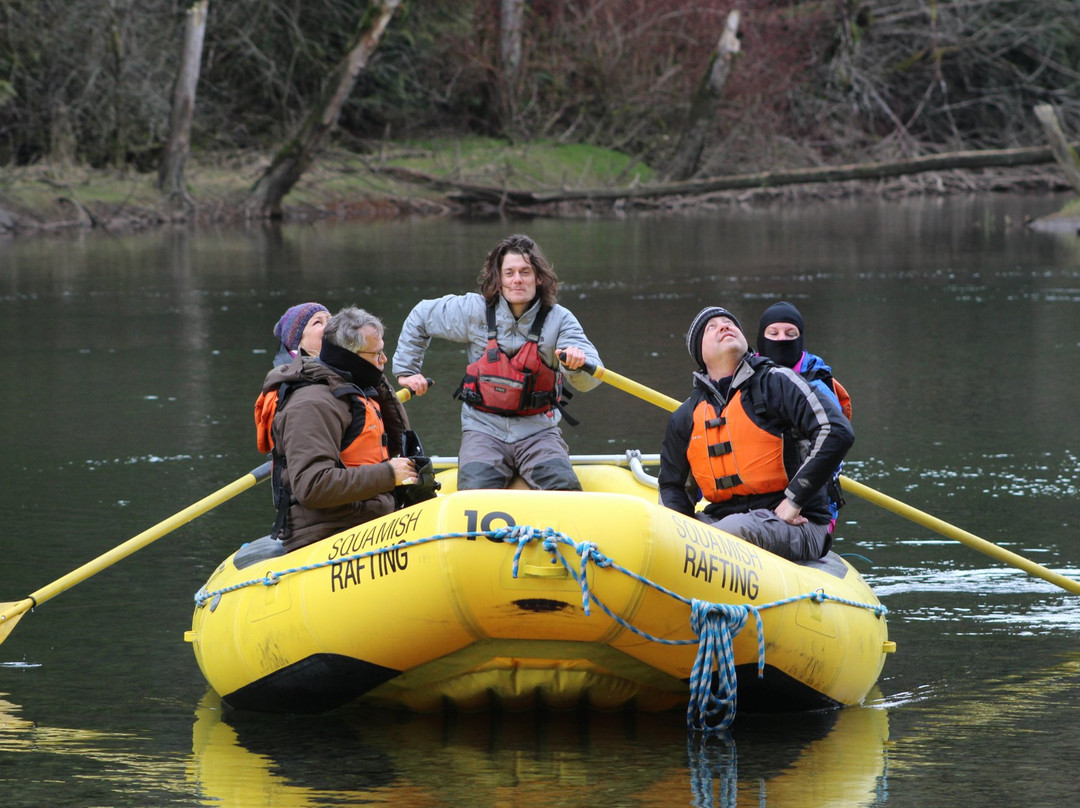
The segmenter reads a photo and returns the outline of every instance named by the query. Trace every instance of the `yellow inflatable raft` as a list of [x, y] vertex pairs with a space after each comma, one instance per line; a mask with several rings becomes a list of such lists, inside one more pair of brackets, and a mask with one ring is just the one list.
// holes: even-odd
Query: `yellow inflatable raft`
[[185, 634], [210, 685], [234, 708], [302, 713], [327, 710], [356, 699], [417, 710], [551, 707], [660, 710], [690, 703], [695, 725], [727, 725], [739, 709], [802, 710], [860, 703], [878, 678], [889, 644], [883, 608], [859, 574], [835, 553], [814, 564], [793, 564], [739, 539], [658, 505], [655, 484], [631, 452], [621, 466], [608, 461], [576, 464], [584, 492], [455, 491], [455, 471], [441, 472], [442, 493], [437, 497], [284, 555], [268, 537], [248, 544], [221, 563], [197, 595], [191, 632]]

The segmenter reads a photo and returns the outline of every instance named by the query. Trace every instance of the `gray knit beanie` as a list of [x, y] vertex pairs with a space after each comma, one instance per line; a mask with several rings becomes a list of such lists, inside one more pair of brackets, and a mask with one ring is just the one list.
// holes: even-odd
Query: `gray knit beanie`
[[699, 368], [704, 369], [705, 367], [702, 356], [702, 339], [706, 325], [713, 318], [723, 316], [732, 320], [741, 332], [741, 325], [736, 317], [730, 311], [721, 307], [713, 306], [704, 308], [693, 320], [687, 334], [687, 349]]

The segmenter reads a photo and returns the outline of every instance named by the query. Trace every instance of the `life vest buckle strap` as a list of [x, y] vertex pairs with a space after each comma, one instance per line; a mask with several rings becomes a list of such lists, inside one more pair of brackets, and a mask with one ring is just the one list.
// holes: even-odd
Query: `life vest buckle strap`
[[716, 457], [728, 454], [732, 452], [732, 445], [730, 441], [726, 441], [720, 443], [710, 444], [708, 448], [708, 453], [710, 457]]
[[723, 416], [719, 416], [712, 419], [707, 419], [704, 424], [706, 429], [711, 429], [721, 427], [726, 425], [726, 418]]
[[734, 474], [715, 479], [715, 483], [718, 490], [725, 490], [740, 485], [742, 481], [738, 474]]

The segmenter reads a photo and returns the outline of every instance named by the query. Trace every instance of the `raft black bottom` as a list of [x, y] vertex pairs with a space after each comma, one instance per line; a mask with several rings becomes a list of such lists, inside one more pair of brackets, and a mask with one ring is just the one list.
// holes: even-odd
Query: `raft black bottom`
[[400, 671], [337, 654], [317, 654], [289, 666], [223, 697], [228, 705], [237, 709], [281, 713], [320, 713], [340, 707], [366, 692], [399, 675]]
[[[309, 714], [325, 712], [342, 706], [402, 673], [396, 670], [336, 654], [318, 654], [307, 658], [223, 697], [228, 706], [238, 709], [263, 712]], [[758, 679], [756, 664], [736, 666], [738, 686], [737, 707], [739, 712], [762, 713], [797, 712], [828, 710], [841, 706], [838, 702], [810, 688], [781, 671], [767, 665], [762, 679]]]
[[769, 713], [829, 710], [842, 706], [838, 701], [808, 687], [777, 668], [766, 665], [762, 679], [757, 677], [757, 664], [736, 665], [738, 712]]

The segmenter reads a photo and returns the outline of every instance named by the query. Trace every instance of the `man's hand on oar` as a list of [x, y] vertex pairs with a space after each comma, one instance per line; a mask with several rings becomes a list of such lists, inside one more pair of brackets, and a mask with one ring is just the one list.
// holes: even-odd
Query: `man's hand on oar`
[[579, 368], [600, 380], [614, 387], [644, 400], [662, 409], [672, 412], [678, 408], [681, 402], [612, 371], [608, 368], [585, 362]]
[[558, 349], [556, 353], [560, 361], [567, 369], [572, 370], [585, 369], [587, 364], [587, 358], [585, 353], [580, 348], [574, 347], [567, 347], [569, 348]]
[[402, 403], [408, 401], [411, 397], [425, 394], [431, 386], [435, 383], [433, 379], [422, 374], [415, 374], [408, 376], [403, 376], [398, 378], [398, 383], [402, 385], [402, 389], [397, 390], [397, 396]]

